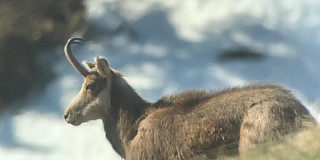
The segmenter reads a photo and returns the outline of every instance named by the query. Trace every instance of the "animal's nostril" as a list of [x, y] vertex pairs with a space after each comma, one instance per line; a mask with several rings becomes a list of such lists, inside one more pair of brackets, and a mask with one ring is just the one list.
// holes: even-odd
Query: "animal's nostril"
[[69, 115], [69, 113], [67, 113], [64, 115], [64, 119], [67, 119]]

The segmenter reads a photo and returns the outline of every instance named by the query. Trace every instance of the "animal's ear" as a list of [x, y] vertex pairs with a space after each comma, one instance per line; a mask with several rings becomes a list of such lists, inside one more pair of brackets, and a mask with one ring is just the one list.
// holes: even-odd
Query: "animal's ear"
[[97, 70], [100, 75], [105, 78], [109, 78], [111, 75], [111, 69], [109, 65], [109, 64], [105, 58], [101, 57], [97, 57], [96, 56], [95, 61], [97, 68]]
[[86, 61], [82, 61], [82, 63], [89, 71], [93, 69], [95, 66], [95, 64], [87, 61], [85, 60]]

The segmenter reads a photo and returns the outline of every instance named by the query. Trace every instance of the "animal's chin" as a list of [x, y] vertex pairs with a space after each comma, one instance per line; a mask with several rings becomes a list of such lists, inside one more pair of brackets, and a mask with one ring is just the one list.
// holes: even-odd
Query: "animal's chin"
[[66, 121], [68, 123], [74, 126], [80, 126], [78, 125], [82, 124], [82, 120], [80, 119], [72, 119], [68, 118]]
[[74, 126], [78, 126], [83, 123], [79, 121], [74, 121], [76, 122], [69, 123], [72, 124]]

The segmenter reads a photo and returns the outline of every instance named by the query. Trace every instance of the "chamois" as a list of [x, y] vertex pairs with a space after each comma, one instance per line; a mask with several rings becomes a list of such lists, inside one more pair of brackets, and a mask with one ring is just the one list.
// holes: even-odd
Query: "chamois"
[[119, 72], [111, 68], [104, 57], [96, 57], [93, 63], [84, 61], [85, 69], [75, 58], [71, 50], [71, 45], [75, 43], [83, 43], [81, 38], [72, 38], [65, 44], [65, 53], [68, 60], [71, 64], [84, 78], [84, 82], [78, 95], [65, 110], [64, 118], [66, 122], [76, 126], [89, 120], [102, 119], [106, 135], [114, 149], [119, 155], [127, 160], [154, 160], [213, 159], [221, 155], [236, 155], [244, 153], [258, 144], [269, 141], [277, 141], [282, 139], [287, 135], [308, 127], [305, 122], [316, 123], [308, 111], [288, 90], [276, 85], [254, 84], [228, 89], [218, 92], [212, 92], [201, 90], [186, 91], [173, 95], [163, 97], [155, 103], [148, 102], [140, 97], [125, 80]]

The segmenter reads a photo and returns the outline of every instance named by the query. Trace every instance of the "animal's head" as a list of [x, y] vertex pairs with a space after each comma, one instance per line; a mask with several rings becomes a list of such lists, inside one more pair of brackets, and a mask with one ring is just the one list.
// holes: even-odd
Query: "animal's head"
[[84, 68], [75, 58], [71, 50], [71, 45], [74, 43], [79, 43], [84, 41], [79, 38], [72, 38], [66, 43], [65, 48], [65, 54], [68, 60], [75, 69], [83, 76], [84, 80], [81, 90], [78, 94], [66, 109], [64, 115], [65, 121], [73, 125], [79, 125], [90, 120], [101, 119], [108, 113], [111, 106], [110, 96], [111, 88], [111, 82], [112, 70], [109, 65], [106, 59], [102, 57], [96, 57], [94, 60], [95, 63], [91, 63], [86, 61], [83, 62], [87, 69]]

